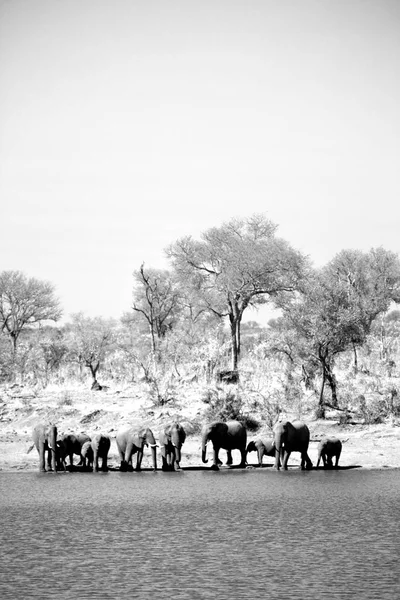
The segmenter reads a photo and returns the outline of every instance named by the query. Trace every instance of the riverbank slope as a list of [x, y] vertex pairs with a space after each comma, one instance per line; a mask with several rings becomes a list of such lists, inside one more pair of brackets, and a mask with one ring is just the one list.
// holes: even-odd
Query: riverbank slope
[[[96, 392], [86, 391], [82, 385], [71, 388], [48, 388], [44, 391], [38, 392], [26, 387], [14, 386], [0, 388], [0, 471], [17, 471], [36, 470], [38, 466], [38, 456], [35, 449], [27, 453], [32, 444], [31, 433], [33, 426], [40, 422], [56, 422], [60, 434], [70, 432], [76, 433], [83, 431], [90, 435], [100, 431], [109, 435], [112, 441], [109, 460], [111, 468], [118, 468], [119, 460], [115, 439], [116, 431], [125, 424], [150, 426], [156, 436], [164, 424], [176, 419], [183, 423], [188, 435], [183, 448], [181, 464], [183, 468], [201, 466], [200, 435], [201, 426], [207, 419], [207, 406], [200, 398], [200, 391], [192, 388], [180, 401], [175, 400], [166, 405], [157, 407], [137, 389], [111, 390]], [[316, 420], [304, 413], [301, 418], [309, 425], [311, 436], [309, 455], [315, 465], [317, 457], [317, 446], [321, 437], [326, 434], [338, 437], [344, 443], [340, 463], [341, 467], [372, 468], [400, 468], [400, 421], [395, 419], [379, 424], [367, 424], [356, 422], [340, 425], [338, 419]], [[248, 432], [249, 441], [260, 434], [271, 435], [270, 429], [265, 425], [256, 433]], [[299, 463], [299, 456], [295, 453], [290, 458], [289, 465], [296, 468]], [[150, 453], [146, 451], [143, 461], [143, 468], [150, 468]], [[258, 459], [255, 452], [248, 455], [248, 464], [255, 465]], [[273, 465], [272, 457], [264, 457], [264, 465]], [[233, 451], [234, 463], [239, 461], [239, 452]], [[225, 461], [225, 453], [221, 450], [221, 459]], [[209, 458], [211, 458], [211, 445], [209, 445]], [[158, 465], [162, 464], [158, 454]], [[292, 419], [297, 415], [287, 416]]]

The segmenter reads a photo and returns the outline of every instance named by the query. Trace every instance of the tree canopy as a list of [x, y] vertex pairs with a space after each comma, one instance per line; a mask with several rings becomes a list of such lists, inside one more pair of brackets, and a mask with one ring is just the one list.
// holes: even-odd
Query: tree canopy
[[240, 350], [240, 330], [243, 313], [248, 306], [255, 306], [270, 301], [275, 302], [281, 294], [292, 293], [298, 288], [308, 261], [301, 253], [295, 250], [284, 240], [275, 236], [277, 226], [262, 215], [254, 215], [248, 218], [233, 219], [219, 227], [214, 227], [202, 233], [200, 242], [190, 237], [185, 237], [178, 240], [167, 249], [167, 253], [175, 269], [186, 286], [195, 291], [199, 305], [220, 317], [229, 317], [232, 343], [232, 369], [237, 369]]
[[58, 300], [55, 296], [54, 286], [48, 282], [26, 277], [21, 271], [3, 271], [0, 275], [0, 324], [1, 330], [7, 333], [10, 338], [14, 354], [16, 352], [18, 339], [24, 328], [48, 320], [57, 321], [63, 315]]
[[378, 247], [367, 253], [351, 250], [344, 250], [337, 255], [324, 267], [311, 273], [304, 285], [302, 294], [296, 301], [285, 305], [284, 317], [288, 330], [293, 329], [297, 337], [296, 341], [297, 353], [307, 360], [320, 365], [322, 373], [320, 404], [322, 408], [324, 386], [327, 381], [331, 389], [333, 405], [337, 406], [336, 381], [333, 372], [335, 357], [346, 350], [362, 345], [370, 331], [374, 319], [381, 313], [387, 311], [391, 303], [400, 301], [400, 263], [397, 255]]

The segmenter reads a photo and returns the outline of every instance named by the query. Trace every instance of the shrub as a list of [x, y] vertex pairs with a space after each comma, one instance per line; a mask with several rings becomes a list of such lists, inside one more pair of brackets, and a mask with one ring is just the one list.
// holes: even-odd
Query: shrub
[[72, 393], [68, 390], [64, 390], [61, 394], [58, 403], [58, 407], [60, 408], [68, 406], [72, 406], [73, 402], [73, 400]]

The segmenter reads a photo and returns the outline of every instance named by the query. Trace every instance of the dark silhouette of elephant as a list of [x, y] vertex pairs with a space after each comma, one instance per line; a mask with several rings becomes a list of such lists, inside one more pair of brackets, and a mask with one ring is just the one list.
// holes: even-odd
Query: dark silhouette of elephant
[[[39, 454], [39, 471], [43, 472], [46, 471], [46, 452], [47, 454], [47, 470], [56, 472], [57, 461], [56, 457], [57, 443], [57, 427], [52, 424], [38, 424], [33, 428], [32, 435], [33, 443]], [[34, 447], [32, 445], [28, 452]]]
[[120, 469], [124, 471], [133, 469], [132, 464], [132, 458], [133, 454], [137, 453], [136, 471], [140, 471], [143, 455], [144, 446], [150, 446], [151, 448], [153, 463], [153, 468], [155, 472], [157, 470], [156, 447], [156, 442], [151, 429], [143, 427], [136, 428], [129, 426], [125, 426], [117, 432], [116, 441], [121, 463]]
[[97, 472], [99, 469], [99, 460], [101, 457], [102, 463], [101, 471], [107, 471], [108, 469], [107, 463], [109, 448], [110, 450], [111, 441], [109, 436], [99, 433], [94, 435], [90, 441], [86, 441], [83, 445], [81, 451], [85, 467], [92, 468], [93, 472]]
[[166, 426], [159, 434], [159, 443], [162, 460], [162, 471], [174, 471], [176, 465], [176, 469], [180, 470], [181, 452], [182, 446], [186, 438], [186, 434], [181, 424], [177, 422], [171, 424]]
[[287, 471], [287, 465], [289, 457], [292, 452], [300, 452], [301, 456], [301, 469], [312, 469], [312, 463], [308, 455], [308, 449], [310, 437], [310, 433], [306, 424], [301, 421], [293, 421], [293, 423], [286, 420], [277, 422], [273, 429], [275, 449], [275, 467], [278, 471], [280, 467], [280, 460], [282, 460], [282, 469]]
[[85, 464], [84, 458], [82, 456], [82, 446], [87, 442], [92, 440], [87, 434], [83, 433], [77, 434], [66, 434], [62, 435], [60, 439], [60, 443], [59, 447], [60, 457], [59, 461], [65, 470], [65, 459], [68, 455], [69, 458], [70, 468], [72, 470], [74, 469], [73, 458], [74, 453], [80, 457], [79, 465]]
[[210, 469], [218, 470], [220, 462], [218, 456], [220, 448], [227, 450], [227, 465], [232, 465], [232, 449], [238, 449], [241, 453], [241, 460], [240, 467], [246, 467], [246, 442], [247, 434], [245, 426], [237, 421], [232, 420], [227, 422], [214, 422], [210, 424], [204, 424], [201, 435], [202, 441], [202, 462], [207, 464], [206, 453], [207, 442], [211, 441], [213, 445], [213, 463]]
[[275, 457], [275, 447], [274, 440], [269, 438], [263, 437], [259, 437], [254, 440], [250, 441], [248, 445], [246, 450], [246, 454], [253, 451], [257, 452], [259, 466], [262, 467], [262, 460], [264, 455], [268, 456]]
[[338, 438], [334, 437], [329, 437], [325, 436], [320, 440], [317, 451], [318, 452], [317, 465], [317, 469], [319, 466], [322, 457], [324, 468], [333, 468], [333, 458], [335, 458], [335, 467], [337, 469], [342, 449], [342, 442]]

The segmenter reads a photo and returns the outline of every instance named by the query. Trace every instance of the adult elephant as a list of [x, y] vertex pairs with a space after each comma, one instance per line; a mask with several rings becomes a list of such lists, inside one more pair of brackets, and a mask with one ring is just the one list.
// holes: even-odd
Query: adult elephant
[[210, 469], [219, 470], [218, 464], [221, 464], [217, 456], [221, 447], [227, 451], [227, 465], [232, 465], [232, 449], [238, 449], [241, 453], [241, 458], [240, 467], [246, 467], [246, 441], [247, 435], [246, 428], [240, 422], [232, 420], [227, 422], [214, 422], [203, 426], [201, 437], [202, 437], [202, 462], [207, 464], [206, 453], [207, 442], [211, 441], [213, 445], [213, 463]]
[[47, 470], [56, 472], [56, 459], [57, 437], [57, 427], [52, 424], [38, 424], [33, 429], [32, 436], [34, 445], [39, 453], [39, 470], [42, 472], [46, 471], [46, 451], [47, 453]]
[[261, 468], [262, 466], [262, 460], [264, 455], [268, 456], [275, 457], [275, 447], [274, 440], [269, 438], [263, 437], [259, 437], [254, 440], [250, 441], [247, 447], [246, 451], [246, 455], [250, 452], [257, 451], [258, 459], [258, 463]]
[[80, 457], [79, 465], [85, 464], [82, 454], [82, 447], [86, 442], [90, 442], [91, 438], [87, 434], [83, 433], [77, 434], [64, 434], [60, 439], [61, 442], [60, 447], [60, 460], [65, 469], [65, 459], [68, 455], [69, 458], [70, 468], [72, 470], [74, 469], [73, 458], [74, 453]]
[[102, 458], [102, 464], [101, 471], [108, 471], [107, 463], [108, 455], [111, 443], [110, 437], [100, 433], [93, 436], [91, 441], [87, 441], [82, 445], [81, 453], [84, 465], [92, 468], [93, 472], [97, 472], [99, 469], [99, 459]]
[[133, 454], [137, 454], [136, 470], [140, 472], [144, 446], [151, 446], [153, 465], [154, 472], [157, 470], [156, 449], [156, 442], [151, 429], [142, 427], [140, 428], [135, 428], [130, 426], [126, 426], [118, 431], [116, 437], [116, 441], [121, 463], [120, 469], [124, 471], [132, 469], [132, 458]]
[[337, 469], [342, 449], [342, 442], [338, 438], [334, 437], [330, 437], [324, 436], [319, 443], [317, 451], [318, 452], [317, 467], [318, 468], [322, 457], [324, 468], [333, 468], [333, 458], [335, 458], [335, 467]]
[[289, 457], [292, 452], [300, 452], [301, 456], [301, 469], [312, 469], [312, 463], [307, 453], [310, 439], [310, 433], [306, 424], [301, 421], [290, 422], [286, 420], [280, 421], [274, 426], [275, 462], [275, 467], [278, 471], [280, 467], [280, 459], [282, 459], [282, 469], [287, 470], [287, 465]]
[[181, 424], [177, 422], [173, 422], [172, 424], [166, 426], [159, 434], [159, 443], [162, 460], [162, 471], [174, 471], [176, 464], [176, 469], [180, 471], [181, 449], [186, 438], [186, 434]]

